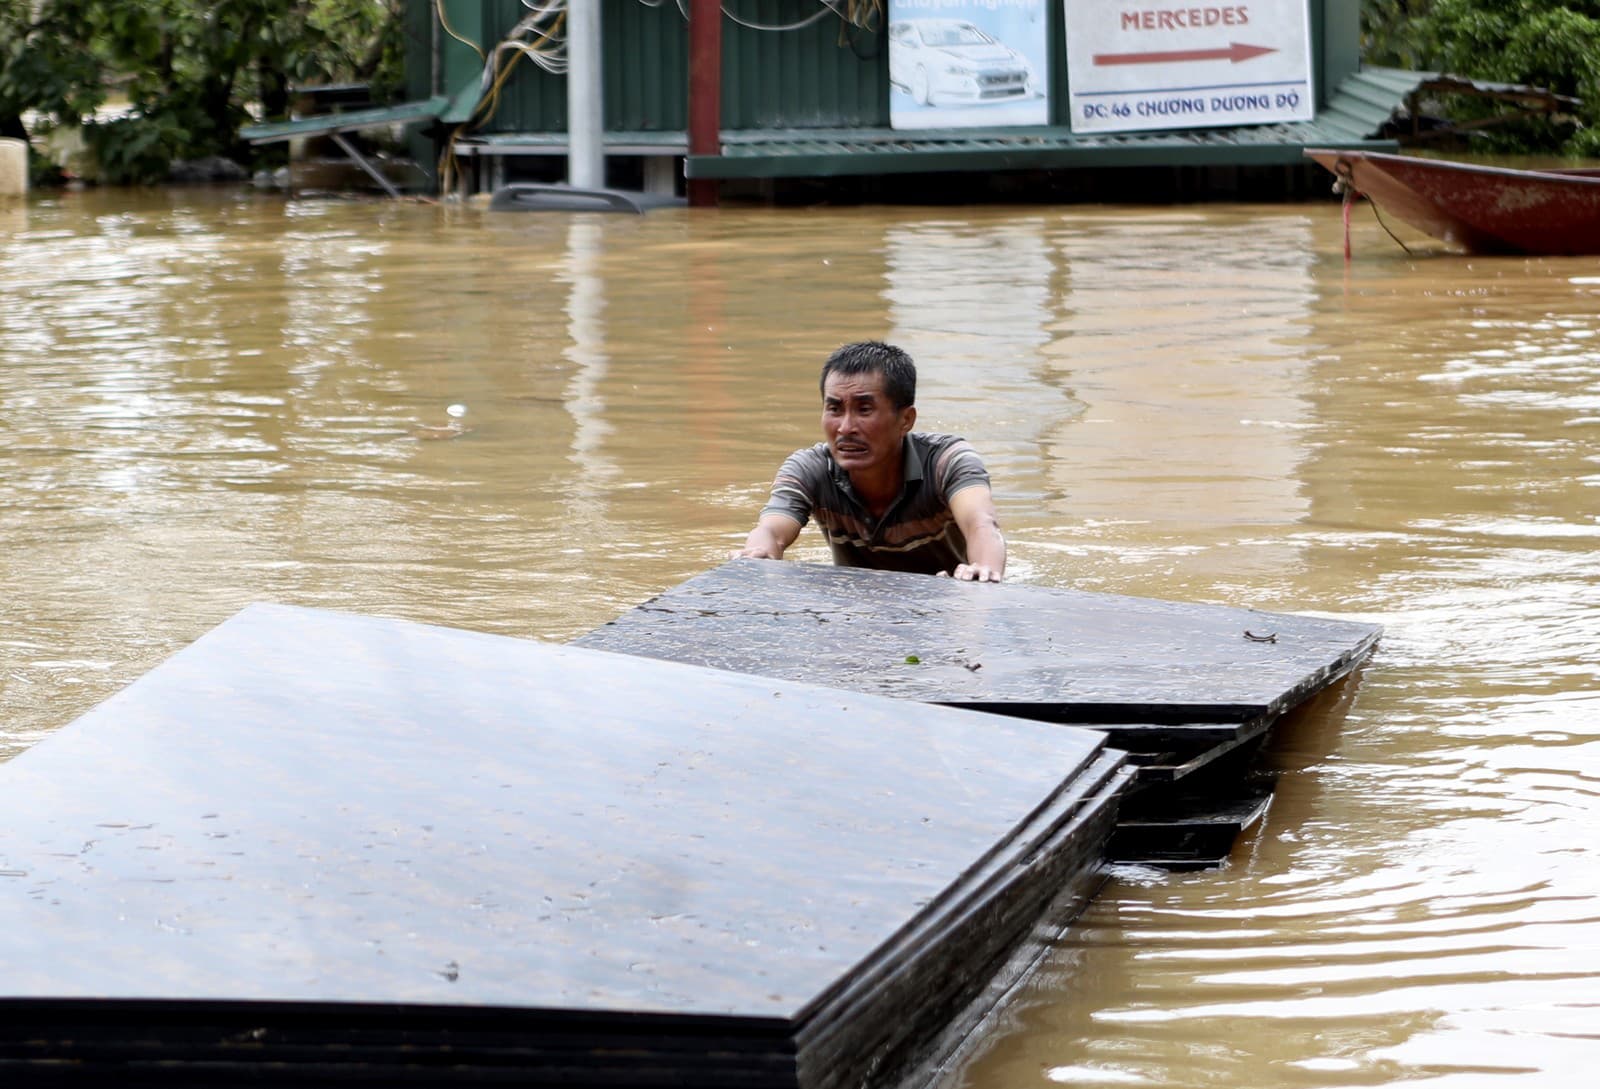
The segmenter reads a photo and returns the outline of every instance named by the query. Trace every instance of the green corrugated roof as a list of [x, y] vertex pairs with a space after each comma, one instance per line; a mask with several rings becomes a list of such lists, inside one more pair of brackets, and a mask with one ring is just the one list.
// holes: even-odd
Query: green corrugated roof
[[448, 124], [460, 124], [470, 121], [480, 103], [485, 83], [484, 74], [480, 73], [477, 77], [464, 84], [448, 98], [447, 104], [440, 116], [442, 121]]
[[1374, 96], [1387, 95], [1390, 100], [1402, 100], [1414, 91], [1448, 91], [1471, 90], [1479, 93], [1510, 98], [1531, 98], [1545, 100], [1571, 109], [1582, 104], [1578, 98], [1554, 93], [1535, 85], [1481, 80], [1444, 73], [1373, 67], [1367, 67], [1340, 86], [1340, 92], [1360, 93], [1364, 88], [1375, 106], [1382, 104]]
[[687, 161], [687, 176], [715, 178], [836, 175], [1097, 166], [1177, 165], [1262, 165], [1300, 162], [1304, 147], [1396, 149], [1396, 141], [1359, 138], [1341, 126], [1312, 123], [1194, 131], [1104, 135], [1076, 134], [1061, 128], [1018, 130], [965, 130], [960, 136], [916, 137], [900, 132], [848, 130], [725, 135], [723, 156], [691, 156]]
[[319, 115], [287, 121], [243, 126], [239, 135], [254, 145], [283, 141], [298, 137], [352, 131], [392, 124], [432, 120], [440, 116], [448, 103], [446, 96], [435, 96], [426, 100], [370, 109]]
[[1376, 136], [1412, 92], [1435, 74], [1369, 68], [1346, 79], [1313, 121], [1215, 129], [1107, 134], [1075, 133], [1066, 127], [911, 132], [882, 129], [818, 129], [723, 133], [723, 155], [688, 157], [685, 174], [699, 178], [817, 176], [1099, 166], [1254, 165], [1299, 163], [1305, 147], [1396, 149], [1397, 141]]

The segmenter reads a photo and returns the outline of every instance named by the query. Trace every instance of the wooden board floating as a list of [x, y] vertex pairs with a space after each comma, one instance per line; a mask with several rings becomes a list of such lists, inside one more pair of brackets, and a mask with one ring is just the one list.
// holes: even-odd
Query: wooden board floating
[[[1139, 783], [1123, 804], [1124, 814], [1147, 823], [1124, 843], [1159, 844], [1161, 797], [1179, 790], [1227, 795], [1234, 764], [1258, 744], [1282, 714], [1345, 675], [1370, 654], [1382, 631], [1375, 625], [1222, 606], [1191, 604], [1010, 583], [981, 585], [915, 575], [785, 562], [735, 560], [681, 584], [575, 641], [577, 645], [1048, 722], [1089, 726], [1102, 732], [1139, 767]], [[1171, 818], [1170, 850], [1153, 849], [1146, 861], [1213, 864], [1228, 853], [1190, 851], [1179, 844], [1227, 844], [1212, 821], [1208, 837], [1192, 836], [1193, 824], [1210, 820], [1191, 806], [1185, 816]], [[1222, 798], [1219, 813], [1238, 811], [1236, 799]]]
[[1212, 738], [1216, 724], [1238, 725], [1281, 713], [1324, 687], [1369, 653], [1382, 630], [1373, 625], [1221, 606], [1189, 604], [1013, 583], [979, 585], [915, 575], [783, 562], [736, 560], [682, 583], [575, 641], [576, 645], [1042, 720], [1116, 727], [1160, 725], [1175, 734], [1190, 723]]
[[258, 605], [244, 610], [113, 698], [0, 768], [0, 1083], [72, 1071], [74, 1085], [413, 1084], [832, 1086], [890, 1084], [976, 1014], [996, 970], [1023, 962], [1039, 927], [1066, 921], [1100, 882], [1100, 858], [1128, 772], [1100, 734], [613, 654], [316, 610]]
[[1244, 785], [1222, 798], [1181, 794], [1154, 798], [1124, 814], [1107, 846], [1107, 857], [1114, 862], [1140, 863], [1180, 869], [1208, 866], [1229, 854], [1238, 833], [1253, 826], [1264, 817], [1273, 795], [1270, 785]]

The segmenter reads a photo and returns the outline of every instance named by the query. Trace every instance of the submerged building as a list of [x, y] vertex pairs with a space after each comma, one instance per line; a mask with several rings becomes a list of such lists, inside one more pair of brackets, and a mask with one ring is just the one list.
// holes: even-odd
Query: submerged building
[[[571, 0], [598, 9], [596, 78], [578, 88], [597, 108], [607, 183], [658, 192], [687, 191], [692, 201], [808, 183], [1001, 192], [1023, 178], [1073, 189], [1095, 176], [1115, 178], [1117, 196], [1143, 196], [1145, 190], [1228, 190], [1246, 170], [1283, 191], [1320, 175], [1304, 166], [1305, 147], [1394, 149], [1393, 122], [1410, 114], [1430, 75], [1361, 66], [1359, 5], [1341, 0], [1258, 0], [1249, 4], [1152, 0], [1123, 4], [1076, 0]], [[410, 150], [440, 192], [486, 192], [515, 181], [561, 181], [569, 148], [569, 14], [582, 11], [559, 0], [408, 0], [406, 104], [331, 118], [310, 118], [246, 131], [256, 141], [390, 124], [409, 126]]]

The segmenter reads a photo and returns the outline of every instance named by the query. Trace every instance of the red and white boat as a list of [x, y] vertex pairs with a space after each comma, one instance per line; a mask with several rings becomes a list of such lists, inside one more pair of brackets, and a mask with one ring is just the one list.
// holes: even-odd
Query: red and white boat
[[1339, 177], [1350, 192], [1364, 195], [1380, 210], [1425, 233], [1471, 253], [1572, 255], [1600, 253], [1600, 169], [1525, 170], [1357, 150], [1306, 149], [1305, 154]]

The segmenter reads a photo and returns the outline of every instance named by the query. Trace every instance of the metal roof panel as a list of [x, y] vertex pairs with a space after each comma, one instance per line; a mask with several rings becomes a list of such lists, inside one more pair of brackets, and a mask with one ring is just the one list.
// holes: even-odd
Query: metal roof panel
[[392, 124], [406, 124], [432, 120], [440, 116], [448, 101], [445, 96], [435, 96], [428, 99], [385, 107], [314, 116], [285, 121], [243, 126], [239, 135], [254, 145], [285, 141], [297, 137], [346, 132]]

